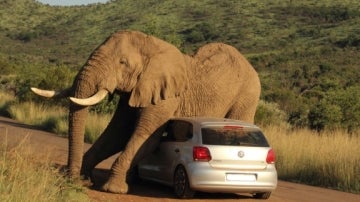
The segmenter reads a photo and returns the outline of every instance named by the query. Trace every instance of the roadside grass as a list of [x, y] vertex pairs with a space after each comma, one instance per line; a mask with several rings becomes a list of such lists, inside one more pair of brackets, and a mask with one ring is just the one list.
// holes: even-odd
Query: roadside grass
[[[0, 201], [6, 202], [15, 201], [21, 201], [25, 202], [36, 201], [42, 202], [73, 201], [90, 201], [82, 187], [70, 182], [60, 174], [60, 171], [52, 165], [47, 154], [39, 155], [39, 153], [34, 154], [35, 151], [30, 148], [27, 143], [27, 139], [25, 138], [17, 145], [11, 148], [7, 145], [7, 141], [2, 141], [0, 144]], [[11, 134], [7, 134], [6, 128], [1, 128], [1, 134], [6, 140], [6, 137], [11, 138]]]
[[87, 119], [85, 129], [85, 141], [89, 143], [94, 143], [95, 141], [103, 131], [109, 123], [112, 116], [108, 114], [100, 114], [90, 113]]
[[[319, 133], [306, 129], [290, 129], [285, 125], [271, 124], [262, 127], [271, 145], [275, 150], [277, 157], [277, 166], [279, 178], [283, 180], [307, 184], [335, 189], [348, 192], [360, 193], [360, 129], [351, 135], [344, 131], [340, 130], [326, 131]], [[52, 107], [31, 103], [16, 103], [14, 97], [8, 95], [4, 95], [0, 91], [0, 114], [8, 114], [13, 118], [21, 122], [63, 135], [67, 133], [67, 114], [66, 109]], [[110, 120], [111, 116], [92, 113], [90, 113], [87, 122], [85, 136], [85, 140], [90, 143], [94, 142], [97, 138], [99, 134], [103, 131]]]
[[269, 140], [270, 144], [274, 148], [277, 158], [277, 167], [279, 178], [283, 180], [307, 184], [356, 193], [360, 193], [360, 130], [351, 135], [341, 130], [327, 131], [319, 133], [306, 129], [296, 129], [292, 130], [276, 126], [268, 126], [263, 128], [264, 132]]
[[41, 129], [51, 132], [53, 132], [59, 135], [66, 135], [67, 131], [67, 113], [65, 108], [57, 107], [52, 106], [52, 107], [43, 104], [39, 104], [32, 102], [26, 102], [18, 103], [14, 102], [14, 103], [8, 105], [7, 111], [11, 118], [23, 123], [39, 127]]
[[[68, 130], [68, 109], [61, 107], [50, 106], [42, 104], [38, 104], [33, 102], [23, 102], [21, 103], [17, 102], [15, 97], [5, 93], [0, 93], [0, 115], [6, 116], [18, 121], [22, 123], [31, 125], [43, 130], [49, 131], [61, 136], [67, 136]], [[108, 114], [103, 114], [89, 113], [85, 128], [85, 141], [88, 143], [93, 143], [105, 128], [108, 124], [112, 116]]]

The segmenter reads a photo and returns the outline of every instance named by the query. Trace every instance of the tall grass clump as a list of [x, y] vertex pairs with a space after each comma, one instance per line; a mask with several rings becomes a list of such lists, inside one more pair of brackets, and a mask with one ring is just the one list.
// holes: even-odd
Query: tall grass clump
[[68, 114], [66, 109], [62, 107], [50, 106], [33, 102], [14, 102], [9, 106], [7, 110], [11, 118], [23, 123], [35, 126], [47, 131], [57, 133], [55, 134], [63, 135], [67, 134], [67, 120]]
[[[88, 197], [82, 188], [67, 181], [54, 166], [51, 165], [48, 156], [39, 156], [39, 152], [35, 156], [34, 152], [36, 152], [29, 147], [28, 148], [26, 138], [14, 148], [9, 149], [5, 140], [0, 143], [0, 201], [6, 202], [19, 201], [25, 202], [36, 201], [42, 202], [73, 201], [90, 201]], [[0, 134], [4, 137], [8, 134]]]
[[7, 93], [1, 92], [0, 93], [0, 115], [3, 116], [9, 116], [9, 112], [8, 114], [7, 109], [9, 108], [10, 104], [11, 103], [15, 100], [15, 96], [12, 95]]
[[351, 135], [341, 130], [326, 131], [319, 133], [306, 129], [299, 129], [291, 130], [275, 126], [268, 126], [263, 129], [268, 138], [271, 145], [275, 150], [277, 157], [277, 168], [280, 179], [313, 185], [336, 189], [349, 192], [360, 193], [360, 135], [355, 133]]
[[111, 118], [111, 115], [107, 114], [102, 114], [90, 113], [87, 119], [85, 129], [85, 142], [92, 143], [96, 142], [95, 141], [98, 137], [103, 131], [109, 123]]
[[[63, 107], [53, 106], [32, 102], [18, 102], [15, 97], [0, 91], [1, 100], [0, 98], [0, 115], [7, 116], [22, 123], [27, 124], [38, 127], [40, 129], [55, 133], [61, 136], [66, 136], [68, 132], [68, 110]], [[97, 113], [91, 112], [88, 117], [85, 128], [85, 141], [88, 143], [94, 143], [98, 137], [107, 126], [111, 118], [110, 114]]]
[[[33, 102], [25, 102], [12, 105], [9, 108], [9, 113], [12, 118], [23, 123], [39, 127], [39, 128], [62, 136], [66, 136], [68, 132], [68, 113], [66, 109], [60, 107], [48, 106], [42, 104], [38, 104]], [[108, 114], [94, 113], [89, 113], [86, 123], [85, 128], [85, 141], [88, 143], [94, 143], [95, 141], [105, 128], [108, 124], [112, 116]]]

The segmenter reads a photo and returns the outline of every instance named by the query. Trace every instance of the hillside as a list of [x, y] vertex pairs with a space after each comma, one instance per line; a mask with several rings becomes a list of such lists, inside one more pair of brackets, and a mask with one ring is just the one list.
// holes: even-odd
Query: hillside
[[[267, 123], [279, 118], [272, 110], [270, 103], [277, 103], [279, 109], [286, 114], [284, 120], [296, 127], [308, 127], [319, 130], [326, 128], [342, 127], [351, 131], [360, 126], [360, 46], [360, 2], [353, 0], [346, 1], [338, 0], [323, 0], [315, 2], [309, 0], [299, 1], [272, 1], [252, 0], [244, 2], [236, 0], [219, 1], [213, 0], [184, 0], [180, 1], [164, 0], [114, 0], [108, 3], [85, 6], [55, 7], [41, 4], [33, 0], [0, 0], [0, 81], [2, 85], [0, 89], [14, 92], [22, 100], [33, 99], [27, 92], [29, 85], [57, 88], [69, 85], [75, 72], [86, 60], [89, 55], [107, 36], [116, 31], [124, 29], [139, 30], [156, 36], [172, 43], [186, 53], [192, 53], [200, 46], [208, 42], [219, 41], [233, 45], [245, 55], [259, 72], [262, 82], [262, 99], [267, 102], [257, 116], [257, 122]], [[57, 76], [49, 82], [49, 74]]]

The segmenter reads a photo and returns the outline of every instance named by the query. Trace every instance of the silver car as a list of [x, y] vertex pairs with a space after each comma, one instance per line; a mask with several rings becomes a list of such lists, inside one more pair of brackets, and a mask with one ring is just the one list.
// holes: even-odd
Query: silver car
[[142, 179], [149, 180], [172, 186], [177, 197], [182, 198], [192, 198], [196, 191], [208, 192], [231, 193], [251, 193], [256, 198], [266, 199], [270, 197], [271, 192], [277, 187], [277, 172], [275, 166], [275, 155], [262, 132], [257, 126], [236, 120], [212, 118], [177, 118], [169, 121], [166, 125], [161, 137], [160, 143], [156, 149], [150, 153], [138, 163], [138, 176]]

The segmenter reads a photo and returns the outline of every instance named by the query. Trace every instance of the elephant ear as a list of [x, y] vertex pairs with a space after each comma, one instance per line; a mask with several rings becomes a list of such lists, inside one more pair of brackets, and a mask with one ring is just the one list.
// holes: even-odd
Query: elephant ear
[[163, 100], [179, 96], [187, 87], [188, 82], [187, 79], [187, 70], [185, 60], [185, 56], [174, 46], [158, 39], [152, 38], [151, 43], [157, 44], [154, 46], [150, 45], [146, 48], [153, 53], [149, 54], [144, 53], [147, 57], [147, 63], [142, 74], [141, 74], [135, 87], [132, 91], [130, 96], [129, 105], [133, 107], [146, 107], [152, 104], [156, 104]]

